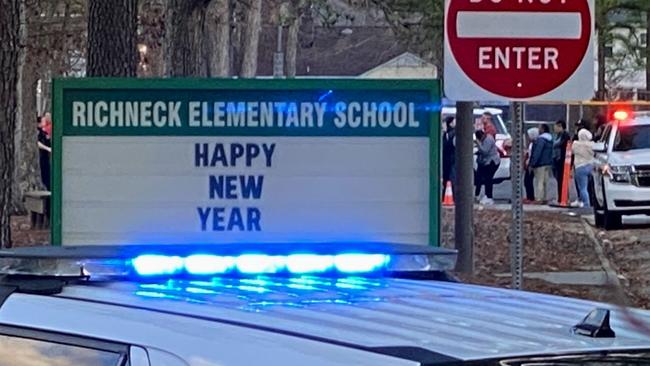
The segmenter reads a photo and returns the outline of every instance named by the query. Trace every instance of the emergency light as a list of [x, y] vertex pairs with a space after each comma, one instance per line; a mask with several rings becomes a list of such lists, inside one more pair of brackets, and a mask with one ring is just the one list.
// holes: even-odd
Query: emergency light
[[259, 245], [241, 244], [139, 246], [86, 246], [22, 248], [0, 251], [0, 274], [59, 277], [124, 278], [128, 279], [218, 276], [242, 277], [260, 275], [314, 275], [333, 276], [366, 275], [387, 275], [402, 273], [446, 271], [454, 268], [457, 251], [420, 245], [411, 245], [368, 243], [345, 244], [337, 243], [284, 243]]
[[613, 115], [614, 119], [618, 121], [624, 121], [628, 119], [629, 115], [629, 114], [627, 111], [623, 110], [618, 110], [613, 113]]

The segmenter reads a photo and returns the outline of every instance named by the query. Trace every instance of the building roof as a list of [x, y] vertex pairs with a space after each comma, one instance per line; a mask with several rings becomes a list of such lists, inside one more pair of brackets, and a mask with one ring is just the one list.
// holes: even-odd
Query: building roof
[[410, 52], [405, 52], [382, 64], [375, 67], [363, 73], [363, 75], [368, 75], [373, 74], [382, 70], [382, 69], [397, 68], [433, 68], [435, 71], [435, 65]]

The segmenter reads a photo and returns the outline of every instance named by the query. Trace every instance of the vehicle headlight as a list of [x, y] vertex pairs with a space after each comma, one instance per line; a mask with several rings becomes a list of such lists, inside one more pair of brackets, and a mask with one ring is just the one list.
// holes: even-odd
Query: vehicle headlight
[[606, 171], [610, 177], [613, 182], [620, 183], [630, 183], [631, 179], [631, 166], [623, 165], [606, 165]]

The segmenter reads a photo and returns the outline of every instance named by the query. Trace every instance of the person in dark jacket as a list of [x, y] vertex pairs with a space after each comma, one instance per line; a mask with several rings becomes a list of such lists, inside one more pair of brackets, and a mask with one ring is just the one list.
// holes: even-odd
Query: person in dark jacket
[[579, 131], [583, 129], [586, 129], [591, 131], [591, 123], [586, 119], [583, 118], [577, 121], [575, 127], [575, 132], [572, 138], [572, 141], [578, 141], [579, 139]]
[[599, 114], [595, 116], [592, 134], [593, 134], [593, 141], [596, 142], [600, 141], [602, 139], [606, 125], [607, 125], [607, 119], [603, 114]]
[[560, 201], [564, 182], [564, 169], [567, 145], [572, 138], [566, 130], [567, 128], [565, 120], [560, 120], [555, 123], [554, 127], [555, 137], [553, 141], [553, 174], [557, 182], [557, 192], [558, 201]]
[[50, 164], [51, 158], [51, 120], [48, 114], [47, 116], [37, 118], [38, 134], [37, 139], [39, 155], [39, 160], [41, 179], [43, 184], [47, 190], [51, 190], [51, 168]]
[[535, 185], [535, 197], [538, 203], [548, 203], [547, 192], [548, 181], [551, 173], [553, 161], [553, 138], [550, 133], [550, 129], [547, 125], [543, 124], [539, 127], [540, 135], [533, 144], [530, 162], [530, 166], [534, 169]]
[[455, 181], [455, 149], [456, 151], [455, 142], [455, 118], [451, 116], [445, 118], [444, 122], [445, 124], [445, 130], [443, 136], [443, 149], [442, 153], [443, 157], [443, 198], [444, 196], [444, 192], [448, 182], [451, 182], [453, 188]]
[[535, 141], [539, 136], [539, 129], [535, 127], [527, 130], [528, 144], [525, 156], [525, 169], [524, 182], [526, 194], [526, 198], [523, 202], [527, 204], [531, 204], [535, 202], [535, 194], [534, 175], [534, 171], [530, 164], [530, 160], [532, 156], [532, 149]]
[[485, 196], [480, 201], [480, 203], [487, 205], [494, 203], [493, 198], [493, 178], [500, 164], [500, 156], [497, 149], [496, 141], [492, 135], [481, 130], [475, 132], [477, 152], [477, 168], [475, 190], [475, 195], [477, 199], [480, 195], [482, 186], [485, 185]]

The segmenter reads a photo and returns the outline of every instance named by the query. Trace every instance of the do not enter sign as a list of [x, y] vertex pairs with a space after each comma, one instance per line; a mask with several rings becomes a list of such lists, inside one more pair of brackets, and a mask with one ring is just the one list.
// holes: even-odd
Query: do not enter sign
[[446, 0], [445, 40], [445, 91], [448, 97], [455, 100], [490, 100], [503, 99], [526, 100], [564, 100], [591, 99], [594, 89], [594, 61], [592, 57], [593, 17], [594, 5], [592, 0]]

